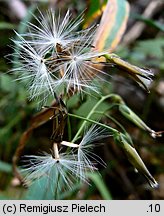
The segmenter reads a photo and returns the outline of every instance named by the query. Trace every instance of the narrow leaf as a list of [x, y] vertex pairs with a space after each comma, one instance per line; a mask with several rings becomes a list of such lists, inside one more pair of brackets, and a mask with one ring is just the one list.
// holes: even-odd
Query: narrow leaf
[[87, 11], [85, 18], [85, 22], [83, 27], [86, 28], [87, 28], [99, 17], [100, 17], [106, 6], [107, 0], [99, 1], [101, 0], [90, 0], [88, 4]]
[[88, 175], [89, 177], [94, 183], [99, 191], [101, 195], [104, 200], [112, 200], [112, 197], [109, 191], [100, 175], [97, 173], [89, 173]]
[[9, 164], [5, 162], [1, 161], [0, 162], [0, 171], [8, 173], [11, 173], [12, 171], [12, 166]]
[[127, 21], [129, 13], [129, 5], [127, 1], [123, 0], [109, 0], [105, 9], [103, 15], [101, 19], [100, 25], [98, 30], [96, 36], [94, 43], [95, 48], [100, 51], [105, 50], [107, 50], [111, 52], [114, 50], [120, 41], [124, 32], [125, 32]]

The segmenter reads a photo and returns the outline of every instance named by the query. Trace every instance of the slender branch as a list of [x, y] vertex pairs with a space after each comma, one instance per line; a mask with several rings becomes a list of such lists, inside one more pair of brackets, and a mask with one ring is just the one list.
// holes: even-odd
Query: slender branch
[[110, 119], [117, 125], [121, 128], [124, 133], [127, 133], [125, 129], [116, 119], [109, 115], [103, 112], [96, 111], [95, 113], [104, 115], [105, 116]]
[[79, 118], [84, 120], [84, 122], [83, 122], [75, 136], [71, 142], [75, 143], [74, 142], [76, 141], [83, 130], [87, 122], [88, 121], [102, 126], [105, 127], [111, 131], [115, 133], [115, 132], [119, 132], [118, 131], [110, 127], [103, 124], [102, 124], [90, 119], [91, 117], [94, 113], [98, 107], [101, 103], [109, 98], [119, 96], [115, 94], [110, 94], [106, 96], [103, 96], [95, 105], [91, 110], [87, 116], [86, 118], [82, 117], [72, 114], [69, 113], [68, 115], [74, 117]]
[[53, 151], [55, 158], [55, 159], [59, 159], [59, 155], [58, 144], [57, 143], [53, 143]]
[[[85, 122], [85, 124], [87, 123], [86, 122], [90, 122], [98, 125], [103, 127], [107, 129], [111, 132], [114, 133], [118, 133], [118, 130], [115, 129], [109, 126], [104, 124], [90, 119], [80, 116], [74, 114], [68, 113], [69, 116], [84, 120]], [[81, 130], [79, 129], [73, 140], [70, 142], [72, 143], [76, 141], [80, 133], [78, 132], [81, 131], [83, 128]], [[85, 125], [83, 126], [84, 128]]]

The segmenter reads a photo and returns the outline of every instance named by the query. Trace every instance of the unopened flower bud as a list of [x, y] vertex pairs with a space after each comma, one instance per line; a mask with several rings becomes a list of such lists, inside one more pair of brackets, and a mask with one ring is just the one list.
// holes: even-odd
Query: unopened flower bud
[[136, 169], [144, 175], [148, 181], [151, 186], [151, 187], [156, 188], [158, 187], [158, 183], [156, 181], [150, 173], [146, 167], [144, 163], [134, 147], [130, 144], [129, 145], [127, 137], [124, 134], [120, 133], [115, 136], [115, 138], [116, 142], [122, 147], [124, 151], [127, 156], [127, 157], [130, 162], [134, 167]]

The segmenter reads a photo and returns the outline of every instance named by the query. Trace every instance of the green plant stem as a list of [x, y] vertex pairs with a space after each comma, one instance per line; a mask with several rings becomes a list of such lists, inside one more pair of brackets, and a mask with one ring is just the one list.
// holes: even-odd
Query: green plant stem
[[104, 200], [112, 200], [112, 197], [107, 187], [102, 178], [99, 174], [98, 172], [93, 172], [95, 173], [88, 173], [88, 177], [93, 181], [96, 187], [99, 191], [101, 195]]
[[69, 115], [68, 117], [67, 123], [68, 125], [68, 140], [71, 140], [72, 138], [71, 133], [72, 135], [71, 125]]
[[125, 129], [116, 119], [111, 116], [107, 114], [102, 112], [96, 111], [95, 113], [103, 115], [110, 119], [117, 125], [121, 128], [124, 133], [127, 133]]
[[[115, 129], [109, 126], [99, 122], [89, 119], [88, 119], [84, 117], [69, 113], [68, 114], [69, 116], [81, 119], [85, 121], [86, 123], [87, 121], [101, 126], [109, 130], [111, 130], [109, 131], [113, 133], [117, 133], [119, 132]], [[76, 141], [75, 136], [74, 139], [71, 141], [72, 143]]]
[[97, 122], [89, 119], [91, 118], [91, 117], [94, 113], [100, 104], [107, 99], [112, 97], [116, 99], [117, 100], [121, 100], [120, 96], [119, 96], [116, 94], [108, 94], [110, 95], [103, 96], [95, 105], [91, 110], [87, 116], [86, 118], [78, 116], [73, 114], [69, 114], [70, 116], [78, 118], [85, 120], [84, 121], [80, 127], [72, 141], [73, 142], [75, 142], [76, 141], [83, 130], [85, 126], [87, 121], [89, 121], [93, 123], [98, 124], [108, 129], [114, 133], [118, 132], [118, 131], [108, 126]]

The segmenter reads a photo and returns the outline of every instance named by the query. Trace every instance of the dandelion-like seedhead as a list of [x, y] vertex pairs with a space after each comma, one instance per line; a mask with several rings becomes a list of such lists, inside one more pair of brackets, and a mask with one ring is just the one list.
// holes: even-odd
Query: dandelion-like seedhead
[[[101, 128], [94, 125], [95, 126], [90, 127], [90, 129], [86, 131], [79, 145], [77, 155], [78, 161], [83, 163], [87, 166], [94, 167], [96, 167], [97, 162], [98, 163], [105, 167], [106, 167], [106, 163], [97, 155], [93, 152], [93, 148], [100, 144], [100, 141], [110, 135], [108, 131], [108, 134], [107, 131]], [[81, 168], [80, 166], [79, 168], [79, 172], [81, 175], [85, 175], [85, 174]], [[95, 171], [91, 169], [90, 172]]]
[[69, 10], [66, 13], [64, 18], [61, 17], [60, 12], [58, 14], [54, 11], [52, 9], [47, 11], [48, 12], [44, 15], [40, 10], [39, 13], [39, 17], [33, 15], [37, 23], [35, 24], [29, 22], [26, 24], [29, 30], [29, 32], [22, 35], [27, 39], [27, 40], [29, 44], [30, 44], [37, 48], [46, 54], [52, 50], [55, 52], [59, 52], [58, 51], [55, 45], [60, 44], [64, 47], [66, 47], [76, 40], [80, 39], [79, 38], [78, 35], [80, 36], [80, 31], [77, 35], [77, 28], [79, 27], [83, 20], [83, 15], [78, 16], [75, 20], [70, 17], [72, 16]]
[[[56, 178], [56, 183], [59, 175], [65, 185], [65, 189], [71, 187], [78, 179], [84, 182], [89, 183], [87, 179], [87, 173], [90, 172], [96, 171], [98, 170], [96, 166], [98, 162], [105, 167], [106, 165], [104, 161], [100, 157], [93, 153], [93, 149], [100, 140], [108, 136], [107, 132], [99, 127], [93, 126], [85, 133], [80, 143], [79, 144], [63, 141], [60, 144], [54, 143], [52, 151], [52, 154], [45, 153], [40, 156], [26, 156], [24, 161], [28, 163], [22, 167], [22, 172], [25, 176], [24, 180], [25, 184], [29, 185], [36, 180], [42, 178], [47, 178], [48, 181], [53, 182], [52, 179]], [[68, 146], [69, 148], [66, 153], [60, 153], [59, 146], [63, 145]]]
[[39, 10], [40, 16], [38, 19], [35, 15], [34, 17], [37, 23], [38, 24], [29, 23], [27, 24], [29, 31], [28, 33], [20, 34], [16, 32], [17, 39], [13, 40], [15, 47], [15, 51], [13, 55], [16, 62], [13, 61], [15, 67], [12, 71], [18, 75], [18, 80], [26, 80], [29, 93], [31, 99], [37, 98], [41, 101], [45, 101], [49, 96], [54, 96], [54, 94], [60, 94], [63, 92], [83, 92], [85, 88], [96, 91], [98, 90], [95, 85], [90, 83], [97, 77], [102, 80], [101, 75], [105, 73], [100, 69], [103, 67], [98, 67], [94, 61], [94, 59], [106, 54], [106, 52], [100, 53], [92, 49], [92, 45], [97, 27], [94, 26], [85, 30], [77, 31], [77, 29], [83, 20], [83, 15], [81, 15], [75, 19], [71, 19], [71, 15], [68, 10], [63, 20], [59, 13], [57, 18], [54, 10], [49, 10], [45, 17]]
[[76, 160], [74, 155], [62, 153], [58, 159], [54, 158], [51, 154], [44, 153], [44, 155], [40, 156], [36, 156], [34, 155], [30, 156], [26, 156], [26, 157], [28, 164], [23, 166], [22, 173], [23, 174], [25, 175], [24, 182], [26, 185], [30, 185], [35, 181], [41, 178], [46, 177], [49, 183], [50, 182], [55, 182], [56, 185], [57, 183], [59, 176], [64, 183], [64, 185], [65, 189], [70, 188], [71, 188], [76, 181], [78, 181], [78, 179], [82, 181], [87, 182], [87, 180], [85, 176], [80, 174], [81, 173], [77, 172], [79, 168], [79, 166], [81, 170], [92, 169], [94, 169], [88, 166], [88, 167], [83, 163]]

